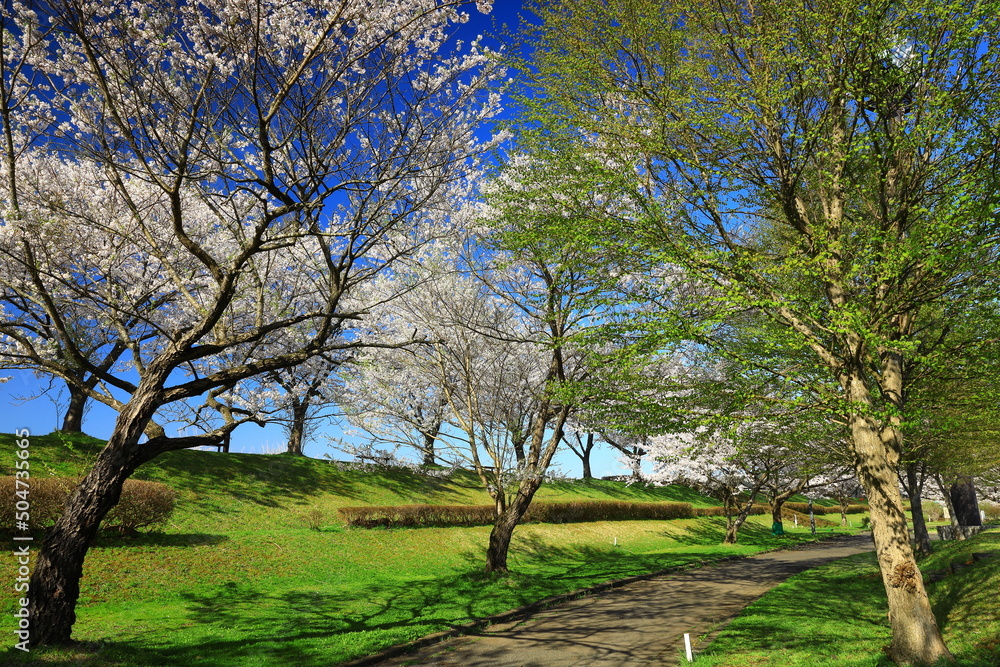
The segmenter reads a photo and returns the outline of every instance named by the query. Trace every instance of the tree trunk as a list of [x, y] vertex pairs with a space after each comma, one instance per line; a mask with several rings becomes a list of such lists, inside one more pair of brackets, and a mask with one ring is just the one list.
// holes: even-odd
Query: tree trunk
[[107, 512], [118, 503], [123, 483], [140, 464], [150, 459], [156, 453], [140, 446], [138, 441], [158, 405], [155, 401], [158, 392], [141, 385], [119, 416], [115, 428], [107, 444], [98, 455], [92, 468], [67, 500], [64, 511], [43, 542], [29, 584], [31, 590], [29, 609], [31, 621], [29, 645], [69, 643], [75, 618], [75, 607], [79, 594], [79, 583], [83, 573], [83, 563], [91, 542]]
[[593, 432], [587, 433], [587, 441], [586, 445], [582, 447], [582, 454], [581, 456], [583, 471], [582, 475], [584, 480], [588, 480], [593, 479], [591, 464], [591, 455], [594, 445], [595, 436]]
[[436, 464], [435, 445], [441, 426], [441, 422], [438, 422], [434, 428], [425, 432], [420, 432], [424, 440], [422, 451], [422, 464], [425, 466], [433, 466]]
[[486, 558], [485, 572], [489, 573], [504, 574], [508, 573], [507, 559], [510, 543], [515, 529], [529, 507], [532, 497], [540, 485], [540, 480], [530, 482], [525, 480], [512, 502], [508, 504], [498, 512], [495, 523], [490, 535]]
[[941, 476], [937, 474], [936, 479], [939, 489], [942, 494], [944, 502], [944, 512], [949, 521], [954, 533], [954, 539], [959, 540], [964, 540], [964, 533], [960, 530], [960, 526], [950, 491]]
[[638, 483], [643, 481], [642, 468], [642, 457], [646, 454], [646, 450], [638, 446], [635, 446], [628, 455], [630, 461], [631, 471], [631, 481]]
[[309, 403], [308, 398], [300, 399], [292, 397], [291, 422], [289, 428], [289, 438], [287, 446], [287, 452], [296, 455], [303, 455], [303, 447]]
[[772, 535], [784, 535], [782, 516], [782, 510], [784, 502], [784, 499], [780, 500], [775, 499], [772, 503], [771, 513], [772, 517]]
[[778, 494], [776, 485], [771, 487], [771, 499], [772, 535], [784, 535], [782, 516], [782, 509], [785, 502], [794, 495], [803, 489], [807, 483], [806, 481], [801, 481], [794, 486]]
[[738, 539], [738, 532], [748, 516], [759, 488], [759, 486], [751, 491], [750, 498], [740, 511], [733, 517], [733, 511], [739, 506], [735, 496], [725, 504], [726, 508], [727, 528], [723, 544], [736, 544]]
[[954, 515], [960, 526], [981, 526], [982, 522], [973, 481], [971, 477], [962, 477], [952, 484], [950, 491], [950, 496], [954, 510]]
[[906, 466], [907, 495], [911, 506], [911, 514], [913, 523], [914, 547], [918, 554], [930, 554], [932, 550], [930, 539], [923, 513], [921, 493], [922, 485], [917, 468], [918, 464], [912, 462]]
[[852, 443], [856, 456], [858, 476], [869, 499], [872, 531], [882, 579], [887, 594], [892, 640], [888, 656], [900, 664], [932, 664], [942, 657], [951, 657], [943, 641], [911, 548], [896, 467], [889, 457], [900, 452], [901, 436], [891, 424], [882, 428], [872, 419], [856, 414], [850, 416]]
[[82, 433], [82, 424], [88, 397], [86, 393], [81, 389], [72, 384], [67, 383], [69, 394], [69, 401], [60, 431], [68, 433]]

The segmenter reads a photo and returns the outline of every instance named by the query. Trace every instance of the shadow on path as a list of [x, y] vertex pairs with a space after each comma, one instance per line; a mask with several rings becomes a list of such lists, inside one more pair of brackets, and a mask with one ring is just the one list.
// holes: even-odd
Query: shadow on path
[[418, 665], [441, 667], [561, 667], [677, 664], [684, 632], [701, 636], [722, 621], [737, 615], [746, 605], [792, 575], [831, 561], [872, 550], [872, 539], [866, 534], [832, 540], [805, 548], [762, 554], [733, 562], [637, 582], [593, 596], [571, 601], [535, 614], [528, 619], [489, 627], [484, 632], [439, 643], [380, 663], [393, 666]]

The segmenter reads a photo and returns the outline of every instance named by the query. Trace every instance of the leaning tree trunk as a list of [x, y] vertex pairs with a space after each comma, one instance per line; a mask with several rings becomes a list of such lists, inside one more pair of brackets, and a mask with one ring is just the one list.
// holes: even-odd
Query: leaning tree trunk
[[103, 518], [118, 502], [124, 482], [140, 464], [150, 459], [154, 453], [139, 447], [138, 441], [155, 410], [157, 392], [141, 385], [120, 414], [111, 437], [96, 459], [92, 468], [67, 500], [63, 513], [46, 536], [37, 558], [36, 566], [29, 583], [30, 596], [29, 611], [31, 621], [29, 645], [70, 643], [85, 556]]
[[888, 600], [890, 625], [892, 634], [889, 656], [900, 664], [932, 664], [942, 657], [951, 657], [942, 638], [911, 548], [896, 466], [889, 458], [891, 453], [900, 451], [901, 435], [893, 426], [880, 427], [874, 420], [860, 415], [850, 415], [850, 426], [859, 479], [868, 495], [873, 536], [882, 579]]
[[920, 554], [930, 554], [932, 550], [930, 539], [922, 508], [922, 499], [921, 495], [922, 487], [919, 477], [916, 463], [911, 463], [906, 466], [907, 492], [911, 508], [911, 513], [913, 524], [914, 547], [916, 552]]
[[486, 558], [485, 572], [489, 573], [504, 574], [508, 572], [507, 558], [510, 544], [514, 531], [526, 512], [531, 502], [533, 496], [541, 484], [541, 479], [536, 480], [524, 480], [514, 499], [499, 511], [490, 535]]
[[[519, 482], [518, 491], [511, 502], [504, 504], [502, 500], [503, 488], [498, 488], [496, 521], [490, 535], [486, 558], [486, 572], [504, 574], [508, 572], [507, 557], [514, 530], [528, 509], [535, 493], [542, 484], [544, 472], [549, 466], [559, 443], [562, 439], [564, 425], [571, 409], [565, 406], [560, 407], [556, 413], [554, 423], [549, 421], [545, 416], [548, 410], [547, 400], [539, 410], [531, 436], [531, 442], [525, 467], [520, 470], [524, 476]], [[551, 426], [552, 433], [548, 446], [542, 448], [546, 431]]]
[[751, 493], [750, 499], [747, 502], [734, 516], [733, 513], [739, 506], [734, 495], [731, 500], [727, 500], [725, 505], [726, 509], [727, 527], [726, 534], [722, 544], [736, 544], [738, 539], [738, 532], [751, 511], [756, 494], [759, 489], [755, 488]]

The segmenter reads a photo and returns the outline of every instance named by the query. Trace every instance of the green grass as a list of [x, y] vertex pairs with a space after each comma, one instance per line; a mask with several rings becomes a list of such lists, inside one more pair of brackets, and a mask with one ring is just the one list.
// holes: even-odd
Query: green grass
[[[732, 554], [748, 554], [809, 539], [805, 525], [784, 539], [770, 536], [770, 517], [751, 517], [736, 547], [721, 546], [724, 518], [521, 526], [516, 532], [509, 561], [516, 574], [504, 579], [482, 575], [488, 527], [385, 530], [345, 529], [336, 517], [337, 506], [418, 503], [482, 503], [488, 500], [473, 476], [461, 472], [448, 479], [427, 478], [404, 470], [344, 471], [328, 462], [294, 457], [185, 451], [168, 454], [138, 470], [135, 477], [166, 482], [179, 491], [178, 510], [165, 530], [129, 539], [102, 535], [88, 553], [73, 636], [84, 644], [71, 650], [9, 651], [3, 657], [14, 664], [29, 658], [40, 664], [119, 665], [332, 665], [466, 621], [609, 580], [665, 568], [690, 565]], [[658, 488], [594, 481], [545, 484], [537, 498], [548, 500], [602, 499], [685, 501], [708, 507], [714, 502], [679, 486]], [[102, 443], [91, 438], [32, 437], [32, 475], [77, 475], [93, 460]], [[0, 634], [9, 637], [15, 593], [6, 584], [0, 594]], [[328, 517], [321, 531], [310, 530], [302, 514], [316, 509]], [[12, 437], [0, 435], [0, 462], [12, 461]]]
[[[873, 553], [839, 561], [793, 577], [745, 609], [695, 661], [701, 667], [888, 667], [893, 664], [883, 654], [890, 641], [885, 595]], [[927, 586], [932, 605], [946, 642], [957, 660], [956, 667], [995, 667], [1000, 664], [1000, 602], [996, 596], [1000, 588], [1000, 532], [990, 531], [964, 542], [934, 542], [936, 552], [919, 563], [925, 573], [947, 569], [950, 564], [971, 562], [971, 553], [997, 553], [997, 558], [978, 562]]]

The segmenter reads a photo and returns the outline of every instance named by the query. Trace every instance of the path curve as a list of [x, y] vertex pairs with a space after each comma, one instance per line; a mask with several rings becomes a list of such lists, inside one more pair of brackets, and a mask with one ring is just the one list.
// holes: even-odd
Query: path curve
[[683, 633], [691, 633], [693, 639], [718, 627], [721, 622], [735, 617], [748, 604], [794, 574], [844, 557], [873, 550], [871, 535], [866, 533], [842, 537], [787, 550], [760, 554], [743, 559], [640, 581], [540, 611], [528, 618], [492, 626], [479, 633], [454, 638], [378, 663], [387, 666], [460, 667], [558, 667], [676, 665], [683, 651]]

